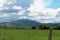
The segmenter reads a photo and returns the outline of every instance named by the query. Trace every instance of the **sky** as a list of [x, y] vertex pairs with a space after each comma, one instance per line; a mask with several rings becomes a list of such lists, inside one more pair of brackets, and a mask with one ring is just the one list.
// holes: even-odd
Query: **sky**
[[60, 0], [0, 0], [0, 22], [7, 22], [15, 20], [23, 19], [27, 19], [34, 20], [41, 23], [60, 23]]

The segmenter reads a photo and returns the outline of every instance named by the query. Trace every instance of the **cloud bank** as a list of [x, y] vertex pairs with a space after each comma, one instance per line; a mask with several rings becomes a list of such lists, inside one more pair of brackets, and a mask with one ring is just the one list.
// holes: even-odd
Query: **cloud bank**
[[[51, 6], [51, 4], [53, 0], [37, 0], [39, 1], [35, 0], [34, 0], [33, 5], [32, 3], [28, 9], [31, 13], [28, 15], [34, 17], [35, 20], [40, 21], [42, 23], [49, 23], [60, 22], [59, 20], [60, 18], [57, 18], [56, 15], [60, 13], [58, 13], [60, 10], [60, 8], [55, 9], [51, 8], [45, 8], [48, 7], [50, 4]], [[43, 21], [41, 21], [41, 20], [42, 20]]]
[[[49, 4], [50, 6], [53, 1], [54, 0], [34, 0], [31, 2], [32, 3], [28, 5], [30, 6], [26, 8], [27, 9], [23, 8], [20, 4], [18, 7], [17, 3], [18, 4], [17, 0], [1, 0], [0, 3], [0, 19], [6, 20], [11, 19], [11, 20], [14, 19], [14, 20], [17, 19], [28, 19], [37, 21], [41, 23], [60, 23], [60, 8], [55, 9], [53, 8], [48, 8]], [[27, 1], [27, 0], [25, 0], [26, 2], [25, 3], [22, 3], [26, 6], [25, 7], [27, 6], [25, 4]], [[30, 1], [32, 0], [29, 0]], [[4, 18], [6, 19], [3, 19]]]

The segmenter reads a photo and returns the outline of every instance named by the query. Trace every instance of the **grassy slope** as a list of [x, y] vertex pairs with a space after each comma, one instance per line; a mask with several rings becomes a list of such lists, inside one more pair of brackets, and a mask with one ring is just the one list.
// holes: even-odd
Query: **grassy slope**
[[[19, 30], [11, 29], [13, 30], [9, 29], [5, 29], [1, 30], [0, 28], [0, 40], [48, 40], [48, 31], [46, 30]], [[53, 40], [60, 40], [60, 37], [59, 39], [60, 35], [60, 30], [54, 30], [53, 33]]]

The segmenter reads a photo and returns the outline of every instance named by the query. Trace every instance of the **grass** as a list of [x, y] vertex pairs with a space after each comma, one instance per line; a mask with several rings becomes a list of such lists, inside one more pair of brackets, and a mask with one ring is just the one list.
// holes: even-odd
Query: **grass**
[[[0, 29], [0, 40], [48, 40], [48, 30], [26, 30], [14, 29]], [[52, 40], [60, 40], [60, 30], [53, 30]]]

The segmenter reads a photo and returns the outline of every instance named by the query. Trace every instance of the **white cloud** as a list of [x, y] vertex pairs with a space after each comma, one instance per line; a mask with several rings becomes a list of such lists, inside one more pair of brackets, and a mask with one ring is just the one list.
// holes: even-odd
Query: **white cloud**
[[9, 5], [14, 4], [15, 3], [11, 1], [11, 2], [6, 3]]
[[1, 9], [0, 7], [0, 11], [5, 10], [7, 10], [11, 7], [2, 7]]
[[11, 13], [11, 15], [16, 15], [16, 13]]
[[45, 16], [51, 17], [55, 17], [57, 14], [57, 10], [56, 12], [57, 9], [48, 8], [44, 10], [43, 13], [45, 13]]
[[60, 8], [57, 8], [56, 12], [57, 10], [59, 13], [60, 9]]
[[20, 6], [13, 6], [13, 9], [19, 10], [23, 10], [24, 9]]
[[16, 0], [0, 0], [0, 10], [8, 9], [8, 6], [6, 5], [10, 5], [16, 3]]
[[48, 1], [45, 0], [34, 0], [33, 2], [28, 9], [29, 11], [34, 12], [40, 12], [44, 10], [46, 6], [52, 2], [53, 1], [49, 0], [47, 4], [46, 2]]
[[50, 20], [46, 20], [42, 22], [40, 23], [52, 23], [54, 22]]
[[[45, 8], [48, 6], [52, 3], [53, 0], [34, 0], [33, 3], [33, 5], [32, 3], [28, 9], [31, 13], [29, 13], [29, 17], [30, 15], [34, 20], [39, 21], [43, 23], [47, 23], [51, 22], [51, 23], [55, 21], [58, 22], [59, 21], [60, 22], [59, 20], [60, 18], [56, 18], [56, 16], [60, 10], [60, 8], [55, 9], [51, 8]], [[41, 15], [42, 15], [42, 16], [41, 17]], [[44, 21], [41, 21], [42, 20]]]
[[6, 4], [6, 0], [0, 0], [0, 7], [3, 7], [4, 5], [5, 2]]
[[19, 11], [16, 15], [22, 16], [23, 15], [24, 15], [25, 10], [23, 11]]
[[28, 9], [29, 11], [34, 12], [39, 12], [43, 9], [44, 9], [45, 6], [44, 5], [42, 1], [43, 0], [34, 0], [33, 5], [32, 3]]
[[39, 13], [29, 13], [28, 17], [29, 16], [33, 16], [34, 17], [39, 15]]
[[22, 17], [18, 17], [18, 19], [27, 19], [29, 17], [25, 16], [20, 16]]
[[1, 18], [5, 18], [9, 16], [10, 15], [3, 13], [5, 14], [1, 14], [0, 17]]
[[[60, 22], [60, 16], [59, 18], [55, 16], [58, 14], [59, 16], [58, 12], [59, 13], [60, 9], [59, 11], [56, 11], [59, 9], [53, 9], [47, 8], [47, 9], [42, 12], [43, 13], [38, 13], [34, 14], [35, 16], [36, 17], [32, 16], [34, 15], [30, 13], [32, 17], [33, 17], [38, 21], [42, 22], [40, 21], [43, 20], [42, 23], [48, 23], [52, 22], [50, 23], [56, 22]], [[38, 15], [40, 14], [45, 14], [42, 16]], [[37, 17], [38, 16], [40, 17]]]

